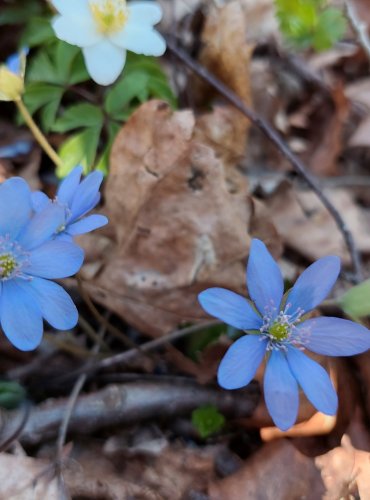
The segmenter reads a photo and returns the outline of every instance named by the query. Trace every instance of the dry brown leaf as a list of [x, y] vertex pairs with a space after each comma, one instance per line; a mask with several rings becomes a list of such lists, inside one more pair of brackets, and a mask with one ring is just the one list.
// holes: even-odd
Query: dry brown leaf
[[340, 498], [345, 497], [351, 493], [356, 493], [357, 490], [361, 500], [366, 500], [370, 499], [370, 453], [368, 452], [355, 449], [352, 445], [349, 436], [343, 435], [341, 446], [315, 459], [316, 466], [321, 470], [321, 475], [327, 491], [323, 498], [326, 500], [337, 500]]
[[249, 459], [241, 470], [223, 480], [211, 483], [209, 489], [210, 500], [249, 500], [253, 499], [264, 500], [295, 500], [302, 497], [308, 500], [316, 500], [322, 496], [323, 488], [319, 473], [315, 468], [313, 460], [303, 455], [298, 451], [285, 439], [266, 445]]
[[[89, 282], [89, 290], [97, 300], [138, 328], [150, 334], [158, 335], [173, 328], [186, 318], [193, 319], [206, 317], [197, 304], [196, 293], [212, 285], [223, 286], [239, 291], [245, 291], [245, 265], [250, 238], [248, 231], [251, 220], [251, 205], [246, 177], [239, 173], [232, 162], [233, 141], [238, 142], [226, 110], [217, 110], [196, 120], [190, 111], [173, 112], [165, 103], [153, 101], [144, 104], [133, 115], [118, 135], [112, 150], [111, 169], [106, 188], [107, 212], [111, 225], [115, 229], [117, 244], [108, 255], [105, 266], [97, 278]], [[279, 252], [279, 240], [274, 240], [273, 254]], [[224, 143], [229, 147], [221, 155], [220, 149]]]
[[366, 109], [370, 109], [370, 77], [365, 77], [367, 78], [358, 79], [351, 83], [345, 87], [345, 93], [347, 97], [357, 103], [363, 105]]
[[[205, 491], [209, 481], [215, 478], [215, 458], [219, 450], [214, 447], [192, 448], [180, 442], [170, 444], [162, 448], [160, 452], [155, 454], [139, 453], [128, 455], [120, 453], [113, 454], [97, 442], [85, 443], [77, 443], [73, 458], [77, 462], [77, 466], [67, 469], [64, 476], [71, 491], [76, 497], [116, 500], [138, 499], [143, 500], [180, 500], [186, 498], [186, 494], [191, 491]], [[93, 491], [101, 495], [90, 496]], [[134, 438], [132, 431], [129, 437]]]
[[[332, 217], [324, 207], [315, 194], [309, 191], [301, 192], [294, 191], [289, 185], [285, 184], [280, 187], [265, 206], [269, 208], [272, 220], [283, 239], [284, 243], [309, 260], [313, 261], [325, 255], [339, 255], [344, 263], [348, 264], [350, 260], [343, 238]], [[368, 219], [356, 203], [353, 197], [348, 191], [340, 189], [327, 189], [326, 194], [343, 217], [346, 224], [351, 230], [359, 250], [365, 253], [370, 253], [370, 235]]]
[[370, 147], [370, 117], [368, 114], [357, 128], [349, 140], [348, 146], [353, 147]]
[[[244, 14], [242, 0], [234, 0], [220, 8], [215, 6], [208, 14], [202, 36], [204, 47], [200, 56], [201, 63], [209, 69], [243, 100], [247, 105], [251, 105], [250, 74], [249, 69], [253, 46], [247, 42], [248, 21]], [[233, 124], [234, 134], [241, 139], [232, 141], [234, 156], [242, 156], [245, 151], [245, 139], [249, 126], [249, 120], [233, 107], [227, 106], [226, 111], [231, 117]], [[213, 92], [207, 85], [197, 80], [202, 98]], [[226, 144], [221, 146], [227, 148]]]
[[333, 104], [331, 112], [325, 114], [325, 121], [319, 120], [319, 117], [314, 118], [313, 125], [316, 140], [313, 144], [314, 149], [309, 158], [309, 164], [311, 169], [315, 174], [322, 175], [332, 175], [337, 173], [337, 160], [343, 149], [343, 140], [344, 128], [347, 122], [350, 108], [349, 103], [342, 86], [335, 86], [331, 91], [331, 100]]
[[35, 459], [30, 457], [18, 456], [2, 453], [0, 456], [0, 499], [5, 500], [33, 500], [38, 499], [59, 500], [59, 496], [58, 483], [50, 463], [46, 461]]

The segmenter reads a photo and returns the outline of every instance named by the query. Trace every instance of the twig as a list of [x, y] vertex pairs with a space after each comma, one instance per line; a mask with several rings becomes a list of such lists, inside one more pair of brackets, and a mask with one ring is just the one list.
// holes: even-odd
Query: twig
[[353, 30], [357, 36], [358, 41], [361, 46], [365, 52], [370, 62], [370, 40], [367, 33], [367, 27], [365, 23], [361, 21], [355, 9], [350, 0], [344, 0], [344, 6], [345, 14]]
[[30, 414], [31, 406], [30, 402], [26, 399], [21, 408], [23, 412], [22, 417], [18, 425], [6, 439], [0, 443], [0, 452], [6, 451], [9, 447], [22, 433]]
[[338, 228], [343, 235], [347, 247], [351, 257], [354, 274], [354, 281], [359, 283], [362, 279], [362, 273], [360, 257], [351, 232], [347, 226], [341, 215], [324, 193], [316, 177], [309, 172], [304, 164], [291, 150], [278, 133], [274, 130], [270, 124], [254, 111], [247, 106], [232, 90], [201, 64], [192, 58], [174, 42], [172, 37], [166, 36], [168, 49], [174, 54], [190, 69], [214, 88], [265, 134], [265, 135], [290, 162], [298, 173], [302, 176], [315, 194], [316, 194], [333, 218]]
[[[63, 448], [66, 439], [69, 423], [71, 418], [79, 395], [87, 379], [87, 373], [82, 373], [77, 380], [69, 397], [65, 412], [59, 430], [57, 443], [56, 462], [58, 468], [61, 464], [62, 460]], [[92, 349], [92, 354], [98, 354], [99, 351], [102, 344], [105, 331], [105, 325], [102, 325], [97, 335], [98, 336], [98, 340]], [[88, 363], [91, 366], [93, 359], [90, 359]]]
[[153, 350], [175, 341], [183, 337], [197, 332], [206, 328], [222, 324], [219, 320], [212, 320], [200, 324], [194, 325], [174, 331], [169, 334], [146, 343], [140, 346], [140, 350], [133, 348], [122, 353], [117, 354], [95, 362], [93, 366], [87, 367], [83, 367], [80, 369], [65, 375], [57, 380], [59, 381], [75, 377], [83, 373], [88, 373], [90, 374], [104, 368], [111, 368], [117, 365], [127, 363], [139, 355], [147, 353]]
[[[119, 425], [136, 423], [151, 418], [170, 418], [187, 414], [197, 407], [207, 404], [215, 405], [223, 414], [235, 417], [247, 417], [252, 416], [260, 400], [260, 391], [257, 383], [252, 383], [244, 389], [236, 392], [223, 390], [216, 387], [204, 387], [193, 381], [178, 381], [174, 380], [164, 382], [136, 382], [118, 385], [110, 385], [99, 391], [78, 398], [69, 422], [69, 431], [81, 434], [89, 434], [105, 428]], [[53, 400], [53, 404], [47, 401], [33, 408], [20, 439], [21, 444], [36, 444], [52, 438], [56, 435], [70, 403], [68, 399]], [[14, 412], [9, 416], [16, 418], [18, 412]]]
[[83, 281], [79, 275], [76, 276], [77, 280], [78, 288], [82, 298], [93, 315], [97, 321], [104, 325], [107, 330], [113, 336], [118, 339], [127, 347], [128, 347], [140, 350], [140, 347], [135, 344], [131, 339], [117, 328], [112, 325], [98, 310], [95, 306], [86, 290], [85, 290]]

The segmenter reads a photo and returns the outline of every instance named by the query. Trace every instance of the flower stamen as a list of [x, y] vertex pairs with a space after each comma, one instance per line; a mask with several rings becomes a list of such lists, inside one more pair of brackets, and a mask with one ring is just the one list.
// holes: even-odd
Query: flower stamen
[[111, 34], [115, 33], [123, 28], [128, 18], [128, 12], [126, 6], [126, 0], [90, 0], [89, 4], [94, 19], [100, 32], [104, 34]]

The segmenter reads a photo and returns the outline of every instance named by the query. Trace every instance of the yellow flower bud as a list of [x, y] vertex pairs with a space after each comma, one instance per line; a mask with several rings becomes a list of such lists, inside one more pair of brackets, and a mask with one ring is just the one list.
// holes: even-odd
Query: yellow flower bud
[[9, 58], [6, 64], [0, 65], [0, 100], [5, 101], [15, 101], [19, 100], [24, 92], [24, 78], [27, 50], [22, 50], [20, 54], [12, 56]]

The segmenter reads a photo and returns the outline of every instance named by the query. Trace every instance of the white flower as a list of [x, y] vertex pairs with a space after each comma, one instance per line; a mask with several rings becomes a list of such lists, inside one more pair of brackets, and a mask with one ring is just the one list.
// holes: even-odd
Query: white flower
[[52, 24], [57, 37], [71, 44], [82, 48], [83, 53], [88, 72], [93, 80], [102, 85], [108, 85], [114, 82], [120, 74], [125, 64], [127, 50], [140, 54], [156, 56], [162, 55], [166, 50], [165, 39], [152, 27], [162, 19], [162, 8], [153, 1], [133, 1], [126, 4], [126, 0], [50, 0], [59, 13], [53, 20]]

